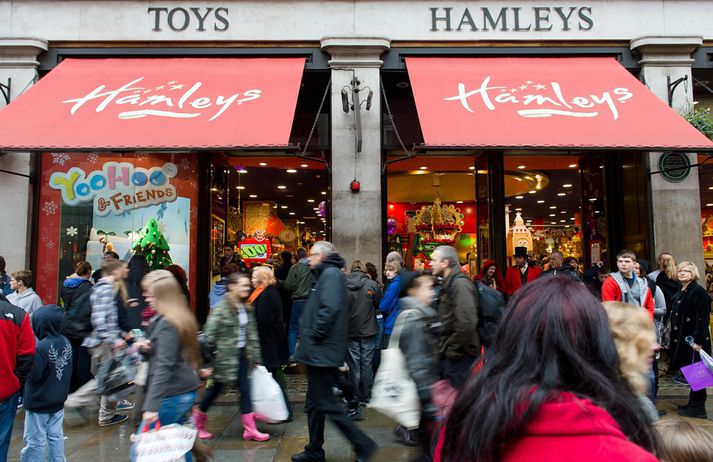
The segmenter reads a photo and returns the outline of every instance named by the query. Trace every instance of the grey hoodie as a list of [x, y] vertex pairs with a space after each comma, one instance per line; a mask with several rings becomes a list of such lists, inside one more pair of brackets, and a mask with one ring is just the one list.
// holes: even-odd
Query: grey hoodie
[[35, 310], [42, 306], [42, 301], [32, 288], [28, 288], [24, 293], [20, 294], [18, 292], [14, 292], [8, 295], [7, 296], [8, 301], [12, 304], [20, 307], [30, 315], [32, 315]]

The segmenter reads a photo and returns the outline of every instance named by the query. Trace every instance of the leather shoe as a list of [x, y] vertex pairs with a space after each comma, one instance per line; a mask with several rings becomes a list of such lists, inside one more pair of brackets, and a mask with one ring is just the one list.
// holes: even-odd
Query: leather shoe
[[707, 415], [706, 410], [704, 406], [691, 406], [684, 408], [678, 410], [678, 415], [686, 417], [692, 417], [696, 418], [707, 419]]
[[318, 457], [320, 456], [315, 456], [310, 454], [304, 451], [291, 457], [291, 462], [325, 462], [325, 456]]
[[403, 444], [407, 446], [414, 447], [419, 446], [419, 442], [415, 439], [413, 433], [405, 427], [399, 425], [393, 430], [394, 437], [394, 441]]
[[368, 451], [368, 452], [361, 454], [357, 454], [356, 457], [355, 461], [358, 462], [366, 462], [370, 461], [373, 455], [377, 452], [378, 448], [378, 447], [374, 442], [374, 445]]

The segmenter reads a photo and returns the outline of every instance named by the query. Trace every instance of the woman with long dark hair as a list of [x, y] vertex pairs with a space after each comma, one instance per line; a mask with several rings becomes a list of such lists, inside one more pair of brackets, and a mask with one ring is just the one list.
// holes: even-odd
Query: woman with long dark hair
[[481, 371], [466, 386], [453, 407], [437, 450], [437, 459], [450, 462], [535, 461], [565, 460], [578, 461], [656, 461], [657, 439], [650, 419], [641, 407], [635, 393], [619, 371], [619, 358], [604, 309], [583, 285], [565, 278], [543, 278], [527, 284], [513, 296], [499, 330], [489, 359]]

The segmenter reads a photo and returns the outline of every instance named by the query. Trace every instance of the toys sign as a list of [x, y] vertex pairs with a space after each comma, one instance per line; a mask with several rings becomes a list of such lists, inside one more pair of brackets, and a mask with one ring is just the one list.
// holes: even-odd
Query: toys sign
[[268, 240], [259, 241], [252, 239], [244, 240], [238, 244], [243, 260], [247, 262], [263, 262], [267, 260], [269, 256], [268, 253], [270, 249], [270, 241]]

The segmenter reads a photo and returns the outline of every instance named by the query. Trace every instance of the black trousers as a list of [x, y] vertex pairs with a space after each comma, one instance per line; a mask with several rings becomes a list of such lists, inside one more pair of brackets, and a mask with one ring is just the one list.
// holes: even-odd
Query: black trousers
[[441, 361], [441, 377], [449, 382], [456, 390], [461, 391], [470, 375], [473, 367], [477, 358], [468, 354], [464, 354], [457, 360], [453, 360], [446, 357]]
[[70, 393], [75, 391], [94, 377], [91, 372], [91, 355], [87, 348], [81, 346], [83, 340], [75, 340], [73, 339], [69, 341], [72, 348], [72, 374], [70, 386]]
[[307, 366], [307, 372], [308, 384], [306, 400], [309, 434], [309, 442], [305, 448], [305, 452], [315, 458], [324, 458], [324, 452], [323, 448], [324, 440], [325, 417], [329, 417], [350, 442], [358, 455], [368, 454], [376, 450], [376, 443], [360, 430], [356, 426], [347, 416], [344, 408], [333, 394], [332, 388], [337, 381], [338, 368], [323, 368]]

